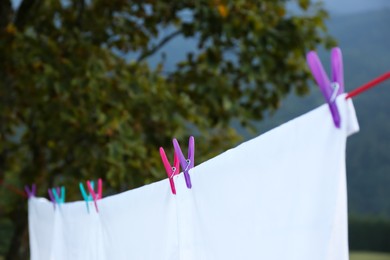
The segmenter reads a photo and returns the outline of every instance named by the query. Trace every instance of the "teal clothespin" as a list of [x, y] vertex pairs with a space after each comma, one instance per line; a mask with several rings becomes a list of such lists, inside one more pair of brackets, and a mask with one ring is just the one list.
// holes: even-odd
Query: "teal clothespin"
[[55, 200], [58, 205], [63, 204], [65, 201], [65, 188], [63, 185], [61, 188], [57, 187], [58, 188], [52, 188], [52, 192]]
[[[82, 183], [80, 181], [79, 186], [82, 196], [86, 203], [87, 211], [89, 214], [89, 201], [93, 201], [92, 195], [90, 194], [88, 195]], [[92, 188], [94, 188], [94, 183], [93, 181], [89, 182], [91, 183]]]

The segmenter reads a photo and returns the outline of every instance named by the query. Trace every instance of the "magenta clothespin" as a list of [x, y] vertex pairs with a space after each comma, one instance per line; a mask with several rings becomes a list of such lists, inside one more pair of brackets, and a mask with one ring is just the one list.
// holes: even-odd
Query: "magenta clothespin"
[[175, 153], [176, 154], [177, 154], [179, 158], [181, 167], [182, 167], [186, 183], [187, 188], [191, 188], [192, 186], [190, 177], [189, 173], [188, 173], [190, 169], [194, 167], [194, 159], [195, 147], [194, 138], [192, 135], [189, 139], [188, 152], [188, 158], [186, 159], [183, 154], [179, 144], [177, 140], [173, 138], [173, 142]]
[[171, 166], [168, 160], [164, 150], [161, 146], [160, 149], [160, 155], [167, 173], [170, 183], [172, 193], [176, 195], [176, 191], [174, 182], [173, 177], [178, 174], [179, 174], [180, 167], [178, 155], [175, 152], [174, 155], [174, 162], [173, 166]]
[[318, 85], [329, 106], [336, 127], [339, 128], [340, 126], [340, 115], [335, 101], [338, 95], [344, 93], [344, 82], [343, 67], [342, 54], [340, 48], [337, 47], [332, 49], [331, 54], [331, 61], [332, 81], [331, 83], [329, 79], [316, 52], [311, 50], [307, 55], [307, 62]]
[[30, 190], [30, 187], [27, 185], [25, 185], [25, 191], [27, 195], [27, 197], [28, 199], [32, 197], [35, 197], [36, 193], [36, 185], [34, 184], [33, 183]]
[[97, 200], [102, 198], [102, 188], [103, 182], [102, 184], [102, 179], [99, 178], [98, 181], [98, 191], [96, 194], [92, 186], [90, 181], [87, 181], [87, 186], [90, 193], [91, 194], [94, 201], [94, 205], [95, 205], [96, 212], [99, 212], [97, 204]]

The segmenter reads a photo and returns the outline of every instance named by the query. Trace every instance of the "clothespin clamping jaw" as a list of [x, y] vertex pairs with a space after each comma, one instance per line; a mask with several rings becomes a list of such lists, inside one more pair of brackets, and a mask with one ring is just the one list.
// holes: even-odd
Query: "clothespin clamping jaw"
[[93, 199], [96, 211], [97, 212], [99, 212], [97, 204], [97, 200], [102, 198], [102, 188], [103, 182], [102, 184], [102, 179], [99, 178], [98, 181], [98, 191], [97, 193], [95, 192], [91, 181], [87, 181], [87, 187]]
[[30, 190], [30, 187], [27, 185], [25, 185], [25, 191], [27, 195], [27, 198], [30, 199], [31, 197], [35, 197], [36, 193], [36, 185], [34, 184], [33, 183]]
[[50, 200], [53, 204], [53, 208], [55, 209], [56, 202], [52, 191], [49, 187], [48, 192]]
[[65, 188], [63, 185], [62, 187], [52, 188], [52, 191], [56, 202], [59, 206], [65, 202]]
[[175, 152], [178, 155], [181, 167], [182, 167], [186, 183], [187, 188], [191, 188], [192, 186], [190, 177], [189, 172], [190, 169], [194, 167], [194, 157], [195, 147], [194, 138], [192, 135], [189, 139], [188, 152], [188, 158], [186, 159], [183, 154], [179, 144], [177, 140], [173, 138], [173, 144]]
[[331, 61], [332, 81], [330, 81], [328, 77], [316, 52], [311, 50], [307, 55], [307, 62], [316, 81], [318, 85], [330, 108], [334, 123], [337, 128], [340, 128], [340, 115], [336, 103], [336, 99], [338, 95], [344, 93], [344, 82], [343, 67], [342, 54], [340, 48], [337, 47], [332, 49], [331, 54]]
[[49, 198], [53, 204], [54, 209], [57, 203], [59, 206], [65, 202], [65, 188], [63, 185], [62, 187], [58, 187], [50, 189], [48, 189]]
[[176, 191], [174, 182], [173, 178], [174, 176], [179, 174], [180, 170], [180, 164], [178, 156], [175, 152], [174, 155], [174, 162], [173, 166], [171, 166], [168, 160], [164, 150], [161, 146], [160, 148], [160, 155], [166, 171], [170, 183], [172, 194], [176, 194]]
[[[86, 190], [85, 190], [84, 186], [80, 181], [79, 186], [82, 196], [86, 203], [87, 211], [89, 214], [89, 202], [92, 201], [93, 201], [92, 195], [91, 194], [87, 194]], [[93, 181], [89, 182], [91, 183], [92, 189], [94, 189], [94, 183]]]

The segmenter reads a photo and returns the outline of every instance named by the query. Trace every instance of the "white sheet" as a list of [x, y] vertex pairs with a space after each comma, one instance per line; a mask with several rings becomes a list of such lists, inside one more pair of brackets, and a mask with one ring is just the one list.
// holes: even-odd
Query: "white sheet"
[[348, 260], [347, 211], [345, 160], [346, 138], [359, 130], [352, 101], [344, 101], [344, 95], [337, 99], [341, 120], [341, 129], [334, 126], [327, 104], [312, 111], [197, 166], [190, 171], [193, 189], [187, 189], [182, 173], [175, 177], [177, 196], [171, 195], [168, 179], [153, 184], [103, 199], [98, 202], [100, 212], [96, 214], [92, 203], [90, 207], [91, 215], [86, 212], [85, 201], [66, 203], [54, 211], [50, 202], [44, 199], [29, 199], [29, 219], [31, 260], [57, 259], [95, 259], [212, 260], [262, 259], [273, 260]]

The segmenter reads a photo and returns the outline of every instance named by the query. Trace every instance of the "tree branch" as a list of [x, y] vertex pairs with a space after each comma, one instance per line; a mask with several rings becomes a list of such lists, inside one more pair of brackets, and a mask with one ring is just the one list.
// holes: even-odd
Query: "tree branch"
[[152, 49], [144, 51], [137, 60], [137, 62], [141, 62], [141, 61], [157, 52], [160, 49], [167, 43], [175, 37], [182, 33], [182, 30], [177, 30], [164, 38], [155, 46]]
[[36, 0], [23, 0], [16, 14], [16, 16], [14, 22], [16, 26], [19, 30], [23, 29], [27, 22], [29, 17], [29, 13], [34, 4], [35, 4]]
[[0, 3], [0, 29], [2, 29], [6, 27], [8, 25], [12, 18], [13, 12], [10, 0], [1, 0]]

